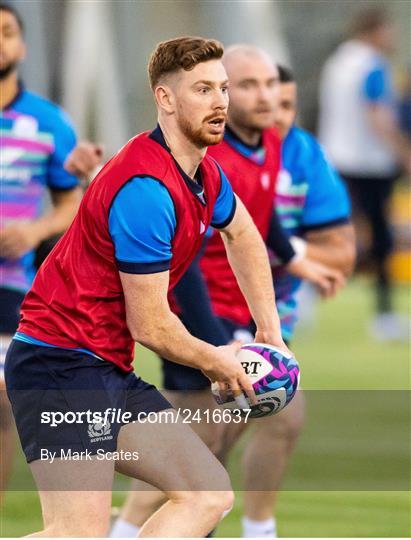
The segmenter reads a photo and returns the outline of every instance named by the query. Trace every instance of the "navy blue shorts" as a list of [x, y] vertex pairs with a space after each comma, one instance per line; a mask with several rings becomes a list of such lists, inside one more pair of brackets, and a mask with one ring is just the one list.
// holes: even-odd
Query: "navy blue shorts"
[[0, 334], [5, 334], [12, 335], [16, 332], [20, 316], [20, 307], [25, 296], [22, 292], [1, 287], [0, 290], [0, 303], [1, 307], [0, 314]]
[[[22, 447], [28, 463], [41, 458], [41, 449], [61, 453], [62, 450], [85, 451], [95, 455], [100, 448], [105, 452], [112, 452], [116, 450], [118, 433], [122, 425], [137, 419], [141, 415], [172, 408], [170, 404], [153, 385], [147, 383], [133, 373], [126, 373], [111, 362], [104, 361], [84, 353], [62, 349], [33, 345], [13, 340], [6, 357], [5, 374], [7, 393], [11, 403]], [[123, 417], [125, 413], [130, 413], [127, 418]]]
[[[162, 357], [163, 388], [172, 391], [195, 391], [204, 390], [210, 387], [211, 383], [209, 379], [200, 370], [172, 362]], [[253, 335], [248, 327], [243, 327], [223, 318], [219, 318], [227, 331], [227, 341], [218, 345], [225, 345], [230, 341], [234, 339], [239, 339], [245, 342], [253, 342]], [[182, 319], [184, 325], [190, 331], [190, 326], [189, 322]], [[191, 331], [194, 336], [201, 339], [201, 336], [197, 336]]]

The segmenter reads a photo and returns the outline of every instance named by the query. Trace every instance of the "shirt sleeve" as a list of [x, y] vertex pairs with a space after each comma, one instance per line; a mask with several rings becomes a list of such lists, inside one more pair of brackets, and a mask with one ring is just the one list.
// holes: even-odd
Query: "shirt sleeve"
[[389, 96], [389, 90], [388, 75], [386, 71], [383, 66], [378, 66], [369, 72], [364, 81], [363, 89], [363, 93], [366, 100], [371, 103], [384, 102], [388, 100]]
[[267, 247], [272, 250], [279, 259], [282, 264], [288, 264], [294, 256], [295, 252], [290, 242], [288, 235], [281, 225], [279, 217], [275, 208], [274, 207], [271, 217], [268, 234], [266, 242]]
[[309, 186], [305, 203], [301, 224], [303, 231], [347, 223], [350, 217], [350, 201], [345, 187], [337, 172], [333, 168], [325, 156], [323, 151], [317, 142], [313, 140], [313, 149], [314, 153], [312, 161], [310, 161], [308, 174], [309, 182]]
[[215, 204], [211, 225], [216, 228], [221, 229], [229, 225], [234, 216], [236, 208], [236, 200], [231, 185], [221, 167], [218, 164], [219, 172], [220, 170], [221, 184], [220, 191]]
[[172, 255], [172, 241], [175, 233], [176, 223], [176, 215], [173, 201], [166, 187], [160, 182], [150, 177], [135, 177], [122, 187], [116, 196], [112, 204], [109, 215], [109, 229], [115, 248], [115, 255], [118, 269], [123, 272], [141, 274], [161, 272], [169, 269]]
[[47, 184], [50, 189], [55, 190], [70, 190], [74, 188], [78, 185], [78, 178], [68, 172], [64, 168], [64, 163], [66, 159], [75, 146], [77, 141], [75, 132], [69, 119], [63, 111], [59, 110], [56, 120], [53, 132], [54, 140], [54, 150], [50, 157], [47, 178]]

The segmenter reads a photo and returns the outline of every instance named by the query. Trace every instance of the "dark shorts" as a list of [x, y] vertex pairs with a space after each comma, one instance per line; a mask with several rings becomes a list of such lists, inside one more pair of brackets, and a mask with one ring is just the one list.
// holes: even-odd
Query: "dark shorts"
[[0, 303], [1, 307], [0, 312], [0, 334], [5, 334], [12, 335], [16, 332], [20, 316], [20, 307], [25, 296], [23, 292], [5, 288], [0, 288]]
[[[172, 362], [166, 359], [162, 358], [163, 386], [164, 389], [174, 391], [195, 391], [204, 390], [210, 387], [211, 383], [209, 379], [200, 370]], [[219, 318], [227, 331], [228, 341], [219, 344], [224, 346], [230, 341], [234, 339], [240, 339], [246, 341], [253, 341], [253, 334], [248, 327], [237, 325], [233, 322], [223, 318]], [[182, 321], [190, 332], [190, 327], [188, 322]], [[196, 337], [201, 338], [201, 336], [194, 336]], [[194, 335], [195, 333], [191, 332]]]
[[[138, 419], [139, 415], [158, 412], [172, 407], [154, 386], [147, 383], [133, 373], [126, 373], [110, 362], [103, 361], [81, 352], [32, 345], [13, 340], [6, 357], [5, 374], [7, 393], [11, 403], [22, 447], [28, 463], [41, 458], [41, 450], [56, 451], [59, 456], [62, 450], [85, 451], [94, 454], [101, 449], [105, 452], [112, 452], [116, 450], [119, 430], [125, 423]], [[125, 422], [123, 413], [131, 413]]]

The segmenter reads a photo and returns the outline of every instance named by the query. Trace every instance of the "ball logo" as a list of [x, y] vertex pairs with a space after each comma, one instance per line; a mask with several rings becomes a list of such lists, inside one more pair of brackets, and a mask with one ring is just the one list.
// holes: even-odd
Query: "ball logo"
[[250, 362], [241, 362], [242, 365], [247, 375], [252, 375], [256, 376], [258, 373], [258, 369], [262, 366], [262, 362], [256, 361], [252, 361]]
[[253, 383], [256, 382], [265, 377], [271, 372], [272, 368], [271, 363], [260, 355], [253, 351], [245, 349], [241, 349], [237, 355], [243, 367], [247, 374], [250, 378]]
[[263, 417], [274, 413], [278, 409], [282, 408], [282, 402], [280, 398], [276, 397], [271, 397], [266, 402], [264, 398], [261, 399], [262, 402], [257, 405], [251, 406], [251, 410], [250, 417], [255, 418]]

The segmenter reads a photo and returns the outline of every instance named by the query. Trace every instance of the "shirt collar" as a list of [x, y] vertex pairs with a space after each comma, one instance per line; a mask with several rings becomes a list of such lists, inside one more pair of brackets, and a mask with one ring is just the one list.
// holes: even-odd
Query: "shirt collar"
[[251, 145], [245, 142], [226, 124], [224, 139], [226, 142], [242, 155], [247, 158], [259, 165], [263, 164], [265, 160], [265, 156], [266, 152], [265, 148], [263, 144], [263, 138], [261, 135], [260, 141], [255, 145]]
[[199, 166], [196, 173], [196, 180], [193, 179], [188, 175], [184, 171], [171, 153], [171, 151], [167, 144], [163, 133], [159, 124], [157, 124], [156, 128], [150, 133], [149, 137], [156, 142], [162, 146], [172, 157], [180, 174], [192, 193], [196, 195], [203, 204], [205, 204], [204, 190], [201, 175], [201, 171]]

